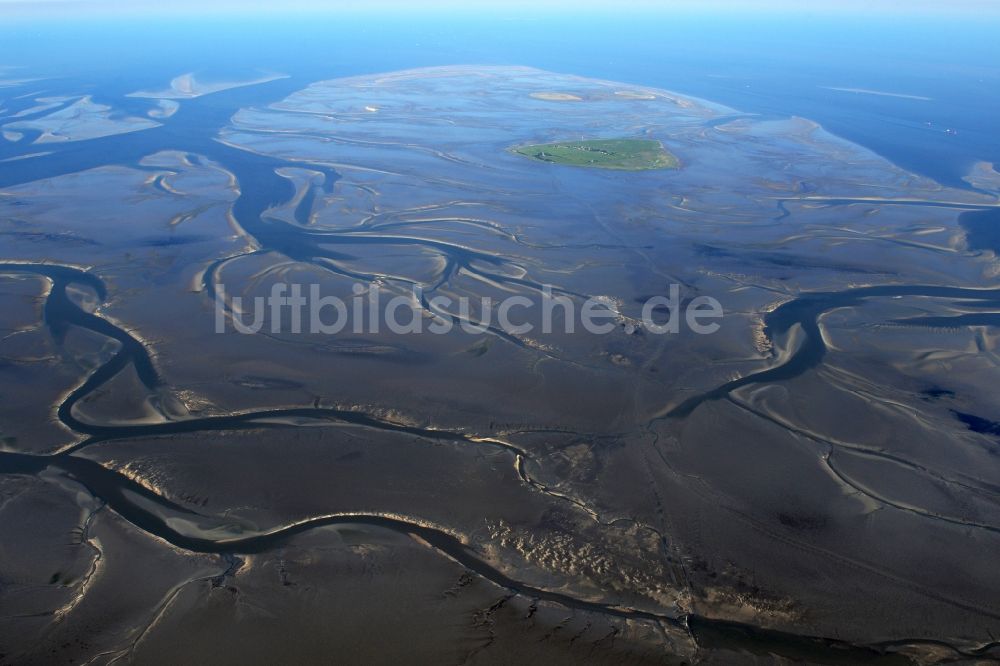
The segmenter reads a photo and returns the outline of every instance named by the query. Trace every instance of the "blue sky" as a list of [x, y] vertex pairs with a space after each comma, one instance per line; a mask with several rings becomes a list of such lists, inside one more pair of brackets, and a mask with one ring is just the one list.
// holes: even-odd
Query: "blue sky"
[[1000, 0], [502, 0], [425, 0], [418, 2], [410, 0], [283, 0], [279, 2], [259, 0], [174, 0], [170, 2], [156, 2], [152, 0], [0, 0], [0, 14], [8, 16], [28, 16], [54, 18], [64, 16], [185, 14], [190, 15], [232, 13], [242, 15], [266, 13], [281, 14], [341, 11], [362, 12], [380, 11], [413, 12], [442, 11], [468, 13], [486, 10], [492, 12], [538, 12], [565, 11], [572, 14], [588, 11], [625, 12], [629, 11], [740, 12], [759, 13], [770, 12], [793, 13], [890, 13], [902, 16], [917, 14], [938, 13], [952, 16], [967, 15], [1000, 14]]

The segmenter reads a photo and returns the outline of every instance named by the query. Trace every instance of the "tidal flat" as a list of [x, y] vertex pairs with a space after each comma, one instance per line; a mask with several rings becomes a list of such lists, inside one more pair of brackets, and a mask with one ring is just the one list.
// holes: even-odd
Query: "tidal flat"
[[[968, 235], [962, 216], [996, 213], [999, 194], [980, 173], [976, 190], [950, 188], [911, 173], [803, 118], [768, 119], [667, 91], [519, 67], [455, 66], [334, 79], [296, 90], [283, 78], [189, 97], [185, 83], [142, 95], [181, 100], [175, 111], [125, 135], [73, 128], [89, 142], [85, 155], [60, 141], [0, 174], [0, 301], [4, 308], [0, 529], [11, 535], [0, 552], [0, 660], [20, 663], [211, 660], [220, 663], [321, 660], [505, 663], [514, 656], [556, 663], [860, 663], [899, 664], [999, 658], [1000, 532], [997, 437], [977, 422], [997, 423], [996, 254]], [[348, 300], [357, 284], [405, 296], [418, 284], [426, 297], [537, 297], [546, 284], [574, 302], [604, 297], [621, 317], [612, 333], [511, 334], [492, 328], [475, 334], [297, 333], [271, 318], [257, 336], [215, 331], [217, 293], [253, 299], [280, 283], [315, 284]], [[679, 168], [630, 170], [555, 166], [510, 153], [509, 146], [554, 144], [572, 137], [626, 137], [659, 143], [676, 156]], [[719, 332], [657, 335], [633, 326], [648, 298], [666, 293], [681, 284], [686, 299], [712, 295], [726, 310]], [[284, 100], [257, 106], [249, 93], [257, 86], [279, 86]], [[462, 312], [420, 301], [421, 316], [459, 319]]]

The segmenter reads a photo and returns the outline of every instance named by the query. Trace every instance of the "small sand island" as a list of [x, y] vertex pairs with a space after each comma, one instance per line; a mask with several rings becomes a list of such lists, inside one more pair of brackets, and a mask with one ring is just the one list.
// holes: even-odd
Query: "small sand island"
[[568, 93], [543, 91], [544, 92], [533, 92], [528, 95], [532, 98], [547, 101], [583, 101], [583, 99], [576, 95]]
[[658, 169], [675, 169], [680, 167], [679, 160], [662, 146], [659, 141], [646, 139], [601, 139], [518, 146], [509, 149], [514, 153], [541, 161], [574, 166], [632, 171]]

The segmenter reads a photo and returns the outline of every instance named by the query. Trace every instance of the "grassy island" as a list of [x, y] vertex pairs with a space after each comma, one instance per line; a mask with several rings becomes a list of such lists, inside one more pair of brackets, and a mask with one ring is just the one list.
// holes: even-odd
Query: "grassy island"
[[659, 141], [644, 139], [597, 139], [532, 145], [516, 146], [510, 149], [514, 153], [540, 161], [582, 167], [622, 170], [677, 169], [680, 165], [679, 160], [662, 146]]

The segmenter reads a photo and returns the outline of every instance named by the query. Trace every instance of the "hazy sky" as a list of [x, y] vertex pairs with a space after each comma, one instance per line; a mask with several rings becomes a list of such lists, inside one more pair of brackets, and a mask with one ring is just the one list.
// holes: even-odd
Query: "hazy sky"
[[733, 11], [759, 13], [774, 11], [785, 13], [819, 12], [850, 13], [891, 13], [901, 17], [916, 14], [938, 13], [956, 16], [1000, 13], [1000, 0], [480, 0], [335, 0], [324, 2], [317, 0], [286, 0], [269, 2], [261, 0], [174, 0], [166, 3], [150, 0], [0, 0], [0, 16], [33, 16], [55, 18], [80, 15], [209, 14], [231, 13], [243, 15], [265, 13], [284, 14], [323, 11], [370, 11], [385, 10], [413, 12], [431, 10], [468, 13], [484, 10], [503, 13], [514, 12], [565, 11], [572, 15], [587, 11], [625, 12], [630, 11]]

